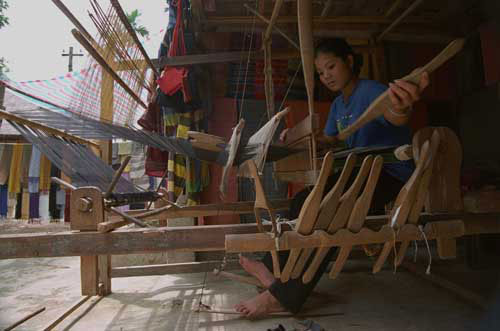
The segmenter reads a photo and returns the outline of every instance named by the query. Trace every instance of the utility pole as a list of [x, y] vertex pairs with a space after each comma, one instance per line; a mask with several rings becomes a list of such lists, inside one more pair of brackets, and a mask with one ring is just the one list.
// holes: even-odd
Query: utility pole
[[73, 53], [73, 47], [71, 46], [69, 47], [69, 51], [68, 53], [64, 53], [64, 49], [62, 55], [63, 56], [68, 56], [69, 58], [68, 71], [71, 72], [73, 71], [73, 57], [78, 56], [84, 56], [84, 54], [82, 53]]

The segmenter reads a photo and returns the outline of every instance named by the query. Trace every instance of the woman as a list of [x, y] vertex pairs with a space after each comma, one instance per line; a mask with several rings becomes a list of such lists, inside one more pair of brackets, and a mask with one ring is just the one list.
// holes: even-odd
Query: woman
[[[321, 41], [315, 48], [315, 66], [321, 82], [333, 92], [340, 92], [339, 96], [333, 101], [325, 128], [323, 140], [331, 144], [337, 143], [337, 134], [357, 119], [375, 99], [387, 89], [386, 85], [370, 80], [359, 79], [359, 75], [362, 64], [362, 58], [356, 55], [349, 44], [344, 39], [334, 38]], [[331, 249], [321, 265], [312, 281], [307, 284], [302, 284], [302, 276], [284, 283], [272, 275], [272, 261], [268, 253], [261, 262], [240, 256], [240, 263], [246, 271], [261, 281], [267, 290], [252, 299], [236, 305], [235, 310], [250, 318], [262, 317], [271, 312], [288, 310], [293, 313], [298, 312], [325, 271], [335, 251]], [[407, 124], [411, 105], [418, 100], [421, 92], [429, 83], [429, 76], [425, 72], [418, 85], [398, 80], [389, 84], [389, 96], [393, 106], [384, 111], [383, 115], [364, 126], [346, 140], [348, 148], [371, 146], [403, 145], [410, 142], [410, 132]], [[401, 162], [384, 165], [374, 195], [371, 212], [381, 211], [386, 203], [394, 199], [413, 171], [413, 162]], [[292, 202], [290, 213], [291, 220], [297, 218], [303, 203], [309, 192], [305, 190], [296, 195]], [[280, 255], [280, 265], [284, 267], [289, 252]], [[325, 193], [334, 185], [336, 177], [331, 179]]]

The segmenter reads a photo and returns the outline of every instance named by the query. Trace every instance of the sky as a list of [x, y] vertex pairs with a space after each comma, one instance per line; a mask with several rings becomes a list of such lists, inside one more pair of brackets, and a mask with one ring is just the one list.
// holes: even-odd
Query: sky
[[[75, 27], [55, 5], [51, 0], [7, 0], [9, 7], [4, 14], [9, 18], [10, 24], [0, 30], [0, 56], [6, 59], [9, 70], [6, 76], [16, 81], [48, 79], [65, 74], [68, 70], [68, 56], [64, 57], [60, 54], [69, 52], [69, 47], [73, 46], [75, 52], [87, 54], [74, 38], [70, 31]], [[144, 41], [145, 49], [151, 58], [156, 58], [161, 39], [163, 35], [162, 29], [166, 27], [168, 17], [164, 10], [166, 6], [165, 0], [120, 0], [120, 4], [127, 13], [137, 8], [142, 14], [139, 18], [138, 23], [146, 27], [150, 33], [150, 40]], [[95, 36], [96, 30], [86, 11], [90, 8], [89, 0], [63, 0], [63, 2], [91, 35]], [[87, 62], [86, 57], [73, 57], [73, 71], [82, 70]], [[108, 8], [110, 0], [98, 0], [104, 10]]]

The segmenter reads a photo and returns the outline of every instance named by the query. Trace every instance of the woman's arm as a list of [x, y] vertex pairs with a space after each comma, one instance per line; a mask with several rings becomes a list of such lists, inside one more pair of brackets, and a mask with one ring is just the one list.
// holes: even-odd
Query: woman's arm
[[400, 80], [396, 80], [395, 83], [389, 83], [389, 89], [388, 93], [392, 103], [392, 108], [385, 109], [384, 117], [387, 121], [396, 126], [401, 126], [407, 124], [410, 115], [409, 111], [413, 103], [420, 99], [420, 96], [423, 89], [429, 85], [429, 77], [427, 73], [423, 73], [418, 85], [408, 82]]

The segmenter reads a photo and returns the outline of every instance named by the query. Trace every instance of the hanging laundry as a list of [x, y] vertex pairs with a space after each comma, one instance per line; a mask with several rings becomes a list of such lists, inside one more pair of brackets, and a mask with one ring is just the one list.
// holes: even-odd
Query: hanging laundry
[[33, 147], [31, 157], [29, 165], [28, 178], [28, 193], [38, 193], [39, 191], [40, 169], [41, 153], [34, 145]]
[[39, 200], [39, 212], [40, 218], [43, 222], [44, 221], [50, 220], [49, 207], [49, 194], [47, 193], [40, 193]]
[[13, 147], [12, 157], [11, 159], [9, 177], [8, 185], [9, 193], [20, 193], [21, 189], [21, 181], [22, 169], [21, 165], [23, 156], [23, 145], [19, 144], [15, 144]]
[[13, 146], [11, 145], [3, 145], [2, 156], [1, 154], [0, 161], [0, 185], [6, 184], [9, 176], [9, 172], [11, 164], [12, 152]]
[[51, 165], [50, 160], [43, 155], [41, 156], [40, 165], [40, 171], [39, 188], [41, 192], [48, 192], [50, 189], [51, 180], [50, 176], [51, 172]]
[[8, 186], [7, 184], [4, 184], [0, 185], [0, 218], [3, 219], [7, 218], [8, 212]]
[[30, 194], [27, 190], [23, 190], [22, 195], [22, 199], [21, 216], [20, 218], [24, 220], [28, 220], [29, 219], [30, 207]]
[[37, 192], [35, 193], [29, 193], [29, 219], [32, 220], [37, 220], [40, 218], [39, 207], [39, 193]]

